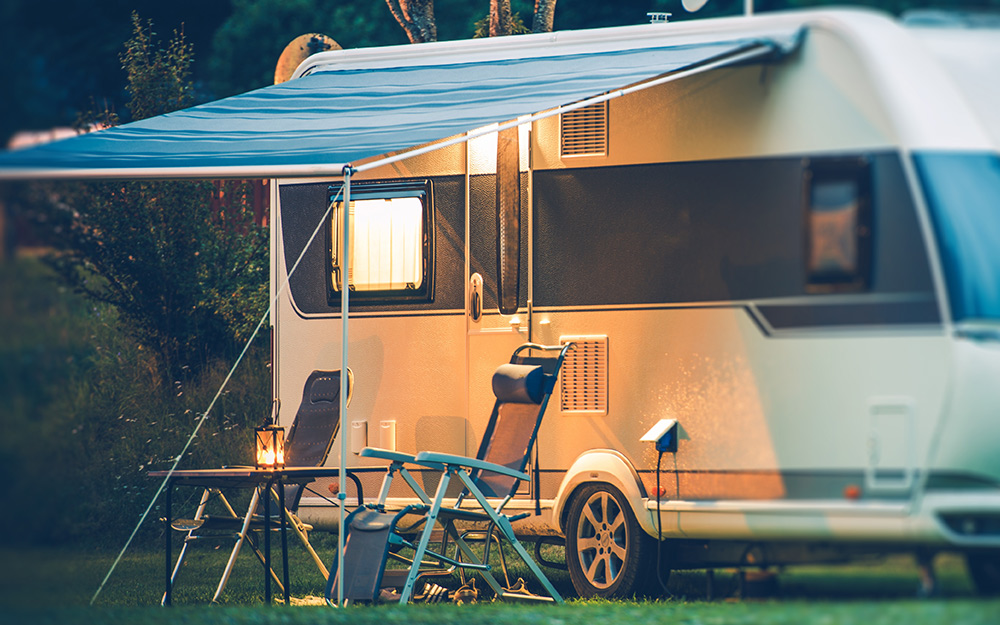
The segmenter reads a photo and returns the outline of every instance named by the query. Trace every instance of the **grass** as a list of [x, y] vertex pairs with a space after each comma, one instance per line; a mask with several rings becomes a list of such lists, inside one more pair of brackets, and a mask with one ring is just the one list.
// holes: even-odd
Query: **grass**
[[[249, 553], [242, 554], [221, 605], [206, 606], [225, 561], [227, 547], [208, 545], [193, 553], [175, 591], [175, 606], [167, 610], [158, 606], [163, 587], [163, 553], [148, 544], [127, 554], [93, 607], [88, 602], [116, 556], [113, 552], [68, 548], [8, 548], [0, 551], [0, 623], [72, 624], [77, 623], [211, 624], [274, 623], [293, 624], [350, 623], [380, 625], [469, 625], [474, 623], [571, 625], [577, 623], [682, 623], [688, 625], [766, 624], [773, 625], [812, 623], [838, 625], [993, 625], [1000, 621], [1000, 600], [976, 599], [960, 559], [943, 555], [937, 563], [944, 598], [916, 601], [917, 571], [911, 559], [901, 557], [837, 567], [791, 567], [780, 572], [777, 595], [764, 600], [735, 600], [736, 578], [734, 570], [716, 573], [716, 601], [706, 601], [704, 572], [675, 572], [667, 586], [673, 597], [659, 601], [568, 601], [565, 606], [480, 603], [473, 606], [435, 605], [409, 605], [354, 606], [342, 611], [321, 606], [262, 606], [262, 576], [260, 567]], [[301, 549], [290, 547], [293, 596], [322, 596], [324, 581]], [[316, 534], [313, 541], [324, 558], [329, 559], [336, 544], [332, 537]], [[551, 577], [561, 591], [568, 591], [566, 574], [556, 572]]]

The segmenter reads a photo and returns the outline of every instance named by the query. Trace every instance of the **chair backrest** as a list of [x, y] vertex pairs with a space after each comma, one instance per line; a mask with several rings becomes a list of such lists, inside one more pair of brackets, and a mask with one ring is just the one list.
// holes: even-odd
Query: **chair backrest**
[[[302, 400], [287, 436], [285, 446], [285, 466], [321, 466], [325, 463], [339, 429], [340, 419], [340, 395], [341, 371], [317, 371], [310, 373], [304, 387]], [[302, 486], [295, 485], [286, 487], [286, 499], [288, 509], [296, 511], [302, 492]], [[353, 390], [353, 376], [348, 368], [348, 404]]]
[[[493, 377], [493, 390], [497, 399], [477, 454], [478, 459], [501, 465], [522, 472], [527, 465], [550, 397], [555, 384], [568, 345], [551, 356], [529, 357], [519, 355], [528, 346], [521, 346], [515, 352], [510, 363], [499, 367]], [[489, 471], [476, 471], [471, 476], [480, 490], [488, 497], [505, 497], [514, 495], [520, 480]]]

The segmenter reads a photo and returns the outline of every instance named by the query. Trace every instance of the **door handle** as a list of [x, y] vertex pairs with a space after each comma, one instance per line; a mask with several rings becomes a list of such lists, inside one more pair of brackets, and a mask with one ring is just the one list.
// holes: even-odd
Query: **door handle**
[[483, 305], [482, 295], [483, 287], [483, 279], [480, 273], [475, 273], [470, 277], [469, 298], [469, 313], [470, 317], [473, 322], [478, 322], [482, 315]]

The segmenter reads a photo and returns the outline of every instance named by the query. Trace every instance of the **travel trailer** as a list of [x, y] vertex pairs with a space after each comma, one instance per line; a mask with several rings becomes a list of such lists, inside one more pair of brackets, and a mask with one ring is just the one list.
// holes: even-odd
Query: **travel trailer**
[[[663, 568], [757, 566], [844, 558], [867, 552], [964, 552], [981, 591], [1000, 592], [1000, 306], [1000, 104], [995, 71], [1000, 64], [1000, 30], [972, 27], [932, 15], [908, 25], [868, 11], [830, 10], [316, 54], [301, 65], [297, 75], [336, 70], [484, 63], [500, 60], [530, 63], [556, 55], [576, 55], [583, 66], [604, 56], [683, 43], [726, 41], [767, 31], [795, 33], [782, 53], [721, 67], [551, 116], [525, 120], [514, 131], [484, 133], [356, 174], [351, 185], [350, 364], [357, 381], [348, 415], [349, 467], [380, 465], [357, 454], [364, 446], [473, 455], [492, 405], [490, 375], [520, 343], [573, 344], [541, 430], [530, 485], [507, 509], [531, 511], [518, 530], [564, 544], [571, 578], [582, 595], [626, 596], [645, 588], [661, 538]], [[273, 310], [275, 390], [283, 406], [295, 406], [309, 372], [341, 366], [339, 226], [344, 182], [339, 178], [277, 179], [272, 191], [272, 286], [289, 283]], [[334, 528], [337, 510], [322, 499], [303, 498], [302, 519], [321, 528]], [[662, 420], [675, 427], [676, 449], [662, 454], [642, 436]], [[497, 210], [500, 193], [515, 193], [513, 217]], [[363, 474], [366, 496], [376, 495], [380, 474]], [[402, 507], [413, 496], [402, 483], [389, 502]]]
[[[282, 425], [289, 425], [310, 372], [351, 367], [354, 396], [329, 464], [378, 468], [380, 461], [359, 454], [366, 447], [473, 455], [493, 405], [490, 376], [522, 344], [571, 345], [540, 429], [529, 483], [505, 510], [528, 513], [516, 531], [564, 546], [570, 575], [580, 595], [625, 596], [648, 590], [654, 569], [741, 567], [838, 560], [869, 553], [915, 552], [925, 564], [940, 550], [963, 553], [979, 590], [1000, 593], [1000, 253], [1000, 31], [958, 14], [927, 14], [901, 23], [879, 13], [842, 9], [318, 53], [305, 60], [288, 83], [0, 158], [0, 177], [270, 178], [273, 382]], [[340, 512], [326, 498], [305, 496], [298, 515], [320, 529], [336, 529]], [[368, 499], [379, 493], [380, 473], [359, 473]], [[401, 480], [387, 502], [400, 508], [414, 499]], [[426, 491], [437, 477], [414, 470]]]

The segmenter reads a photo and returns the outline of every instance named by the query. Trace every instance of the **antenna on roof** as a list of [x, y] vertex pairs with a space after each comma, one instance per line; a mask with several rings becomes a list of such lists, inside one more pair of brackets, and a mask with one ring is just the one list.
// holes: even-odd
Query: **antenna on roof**
[[314, 54], [325, 51], [343, 49], [336, 41], [325, 35], [316, 33], [302, 34], [293, 40], [284, 48], [276, 64], [274, 79], [274, 85], [289, 81], [297, 68], [305, 59]]

